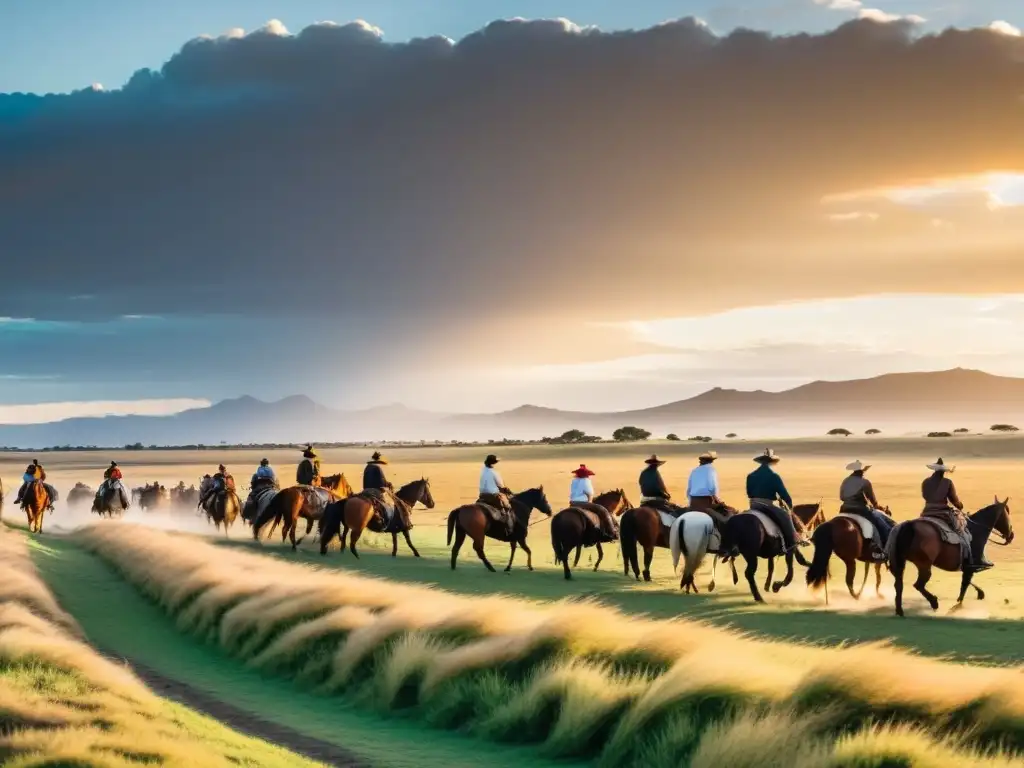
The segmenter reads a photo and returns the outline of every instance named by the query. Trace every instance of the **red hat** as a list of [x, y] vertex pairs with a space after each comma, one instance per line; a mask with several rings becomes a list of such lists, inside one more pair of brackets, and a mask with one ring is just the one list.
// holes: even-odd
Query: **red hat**
[[581, 464], [579, 468], [573, 471], [573, 474], [580, 478], [593, 476], [596, 474], [588, 468], [587, 468], [585, 464]]

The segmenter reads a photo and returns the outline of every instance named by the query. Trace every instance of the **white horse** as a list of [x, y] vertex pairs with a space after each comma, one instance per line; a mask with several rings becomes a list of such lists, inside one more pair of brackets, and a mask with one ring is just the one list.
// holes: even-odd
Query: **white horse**
[[708, 592], [715, 590], [715, 575], [719, 556], [720, 536], [710, 515], [700, 511], [690, 511], [679, 516], [671, 526], [669, 540], [674, 572], [678, 571], [678, 566], [681, 554], [685, 556], [684, 568], [680, 586], [687, 594], [699, 592], [693, 578], [710, 550], [714, 554], [711, 580], [708, 585]]

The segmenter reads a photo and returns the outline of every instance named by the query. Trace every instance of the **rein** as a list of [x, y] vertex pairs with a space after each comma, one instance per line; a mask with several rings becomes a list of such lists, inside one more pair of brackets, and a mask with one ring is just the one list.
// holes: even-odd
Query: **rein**
[[[998, 531], [993, 527], [988, 530], [989, 537], [988, 542], [994, 545], [1001, 546], [1009, 546], [1010, 542]], [[974, 520], [970, 516], [965, 516], [967, 523], [979, 527], [984, 528], [984, 525]], [[992, 533], [999, 537], [998, 539], [992, 538]]]

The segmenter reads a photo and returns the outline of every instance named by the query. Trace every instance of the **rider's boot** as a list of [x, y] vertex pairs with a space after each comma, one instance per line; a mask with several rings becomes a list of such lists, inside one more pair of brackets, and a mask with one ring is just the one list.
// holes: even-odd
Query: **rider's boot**
[[971, 537], [971, 557], [970, 570], [977, 572], [986, 570], [995, 566], [984, 555], [984, 546], [987, 540], [980, 535], [976, 534]]

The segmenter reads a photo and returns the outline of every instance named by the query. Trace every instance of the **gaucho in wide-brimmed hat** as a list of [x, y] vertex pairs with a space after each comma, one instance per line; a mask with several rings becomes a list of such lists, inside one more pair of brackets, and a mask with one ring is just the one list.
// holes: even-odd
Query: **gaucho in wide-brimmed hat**
[[[792, 499], [782, 479], [772, 467], [781, 460], [771, 449], [767, 449], [753, 460], [761, 466], [748, 475], [746, 483], [747, 494], [751, 507], [768, 515], [776, 522], [782, 532], [786, 553], [799, 544], [809, 543], [798, 539], [796, 530], [790, 511], [793, 505]], [[779, 508], [778, 502], [785, 504], [787, 509]]]
[[499, 458], [492, 453], [486, 456], [480, 475], [478, 487], [478, 502], [509, 511], [511, 510], [510, 498], [512, 494], [503, 481], [495, 466], [499, 462]]
[[959, 498], [954, 485], [949, 475], [955, 470], [955, 466], [947, 465], [941, 457], [935, 462], [926, 465], [933, 473], [922, 482], [922, 495], [925, 503], [922, 516], [929, 517], [937, 517], [943, 519], [956, 530], [962, 532], [966, 540], [970, 542], [971, 561], [965, 568], [976, 572], [993, 566], [984, 556], [983, 547], [984, 542], [980, 537], [977, 542], [969, 536], [974, 532], [967, 529], [966, 517], [963, 512], [963, 504]]
[[302, 454], [304, 459], [299, 463], [296, 474], [296, 480], [299, 485], [319, 485], [321, 473], [320, 461], [317, 453], [311, 444], [307, 444]]
[[654, 454], [645, 460], [646, 468], [640, 473], [639, 482], [641, 501], [645, 506], [668, 510], [670, 506], [671, 495], [666, 486], [659, 469], [666, 462]]
[[687, 495], [690, 508], [709, 512], [713, 511], [716, 506], [721, 504], [718, 475], [713, 463], [717, 460], [717, 453], [713, 451], [706, 451], [698, 456], [698, 466], [691, 470], [687, 485]]
[[884, 560], [886, 543], [890, 532], [894, 524], [889, 516], [880, 511], [881, 506], [877, 499], [870, 481], [863, 475], [871, 466], [859, 460], [846, 464], [846, 468], [851, 474], [842, 481], [839, 493], [842, 505], [840, 511], [845, 514], [853, 514], [868, 519], [873, 525], [873, 548], [872, 557], [876, 560]]

